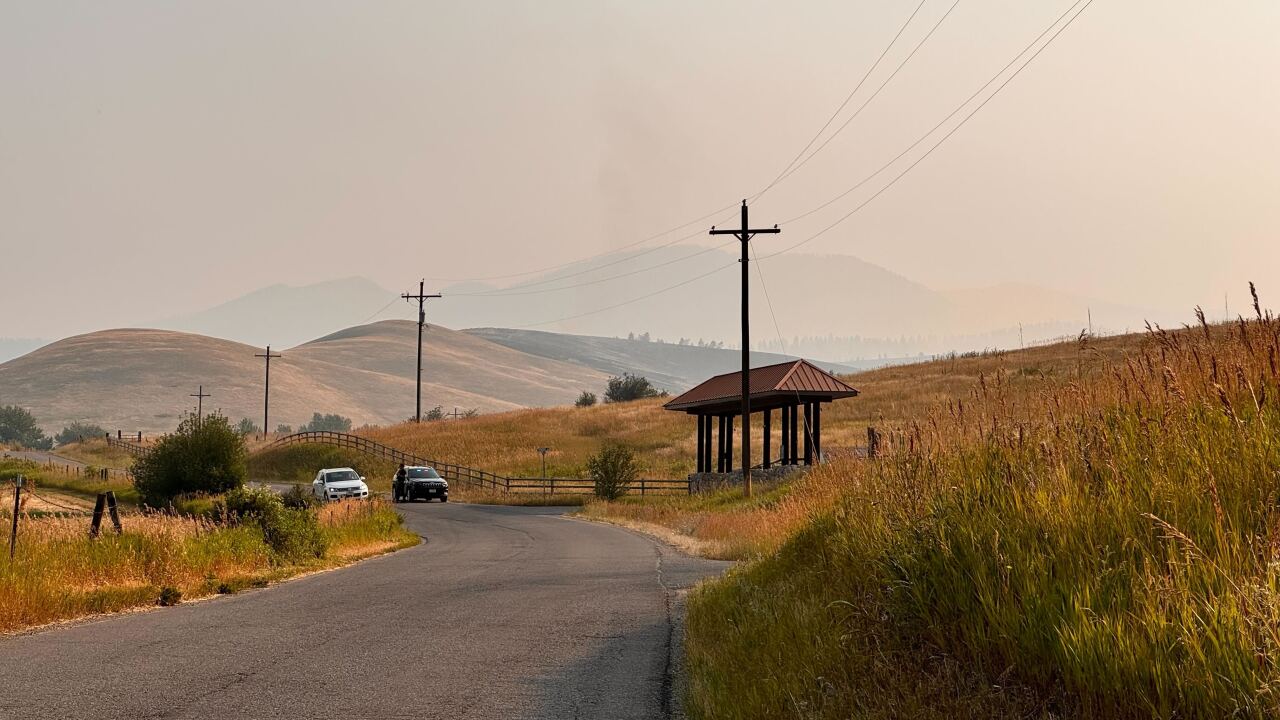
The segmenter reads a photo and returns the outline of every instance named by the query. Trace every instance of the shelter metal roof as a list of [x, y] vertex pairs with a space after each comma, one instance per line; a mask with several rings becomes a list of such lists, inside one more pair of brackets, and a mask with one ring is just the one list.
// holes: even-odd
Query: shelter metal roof
[[[827, 401], [859, 395], [858, 390], [806, 360], [801, 359], [763, 367], [751, 369], [748, 377], [750, 394], [753, 408], [762, 410], [783, 405], [796, 399]], [[741, 401], [741, 371], [715, 376], [664, 404], [664, 409], [687, 412], [710, 411], [722, 408], [730, 409]]]

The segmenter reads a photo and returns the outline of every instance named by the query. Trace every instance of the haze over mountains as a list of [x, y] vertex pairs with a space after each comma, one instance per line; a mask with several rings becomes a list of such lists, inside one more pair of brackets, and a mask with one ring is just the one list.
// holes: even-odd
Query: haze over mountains
[[[993, 347], [1008, 347], [1077, 333], [1091, 323], [1097, 331], [1119, 331], [1186, 315], [1118, 305], [1021, 283], [943, 292], [856, 257], [789, 254], [763, 260], [751, 273], [753, 347], [836, 361], [899, 357]], [[684, 244], [605, 256], [505, 285], [472, 282], [428, 285], [428, 290], [444, 292], [445, 298], [428, 302], [428, 322], [455, 328], [510, 328], [609, 337], [645, 334], [671, 342], [704, 340], [736, 345], [739, 290], [736, 257], [725, 250]], [[196, 313], [160, 318], [138, 318], [139, 325], [204, 334], [260, 346], [289, 347], [375, 318], [413, 318], [417, 308], [397, 298], [408, 287], [389, 289], [363, 277], [352, 277], [302, 286], [273, 285]], [[652, 297], [645, 296], [691, 279], [698, 279]]]

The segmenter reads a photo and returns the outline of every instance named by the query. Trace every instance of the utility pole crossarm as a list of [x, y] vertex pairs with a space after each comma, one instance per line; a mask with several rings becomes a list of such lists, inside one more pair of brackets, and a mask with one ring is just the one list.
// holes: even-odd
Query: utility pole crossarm
[[265, 373], [264, 398], [264, 422], [262, 430], [264, 441], [269, 431], [269, 399], [270, 369], [271, 359], [283, 357], [278, 353], [272, 353], [270, 345], [267, 345], [265, 354], [255, 354], [255, 358], [265, 358]]
[[418, 294], [404, 293], [400, 296], [407, 301], [412, 300], [417, 300], [419, 305], [418, 325], [417, 367], [416, 390], [416, 404], [415, 421], [421, 423], [422, 416], [421, 407], [422, 361], [422, 337], [425, 324], [425, 301], [429, 299], [442, 298], [443, 294], [425, 294], [425, 281], [421, 280]]
[[741, 377], [742, 453], [742, 466], [744, 493], [749, 498], [752, 494], [751, 463], [750, 383], [749, 377], [750, 367], [749, 296], [749, 276], [748, 272], [749, 254], [749, 242], [755, 234], [776, 234], [781, 232], [776, 223], [772, 228], [750, 229], [747, 201], [743, 199], [741, 207], [741, 227], [736, 230], [723, 230], [711, 227], [710, 235], [733, 235], [741, 242]]

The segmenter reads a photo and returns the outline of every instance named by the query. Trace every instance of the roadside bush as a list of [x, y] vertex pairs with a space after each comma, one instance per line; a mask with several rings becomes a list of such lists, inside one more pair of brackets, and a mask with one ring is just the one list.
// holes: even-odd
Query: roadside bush
[[287, 507], [283, 498], [268, 490], [239, 488], [227, 493], [225, 500], [226, 515], [234, 522], [255, 524], [260, 528], [267, 543], [281, 561], [298, 562], [323, 557], [327, 548], [327, 544], [315, 515], [308, 509]]
[[620, 377], [611, 377], [607, 384], [605, 395], [605, 403], [611, 403], [624, 402], [659, 396], [659, 391], [644, 377], [625, 373]]
[[59, 446], [87, 439], [99, 439], [106, 435], [107, 431], [97, 424], [77, 421], [65, 427], [54, 436], [54, 443]]
[[630, 485], [639, 476], [639, 466], [632, 451], [624, 445], [608, 445], [587, 461], [587, 468], [595, 486], [595, 496], [605, 500], [616, 500], [626, 493]]
[[585, 407], [590, 407], [596, 405], [598, 401], [596, 394], [585, 389], [580, 395], [575, 402], [575, 406], [580, 408]]
[[304, 491], [302, 486], [298, 485], [293, 485], [289, 490], [281, 496], [283, 502], [286, 508], [295, 509], [310, 509], [319, 505], [319, 501], [311, 493]]
[[216, 414], [205, 416], [202, 420], [193, 414], [185, 416], [174, 433], [162, 438], [147, 455], [139, 458], [133, 466], [134, 483], [142, 502], [153, 507], [163, 507], [180, 494], [220, 494], [242, 486], [246, 476], [246, 452], [243, 436], [231, 426], [226, 418]]

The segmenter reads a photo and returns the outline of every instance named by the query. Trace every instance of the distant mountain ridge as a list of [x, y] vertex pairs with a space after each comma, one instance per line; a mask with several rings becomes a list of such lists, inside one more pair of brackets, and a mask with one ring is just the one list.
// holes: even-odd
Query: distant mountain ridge
[[349, 277], [301, 286], [278, 284], [263, 288], [199, 312], [165, 318], [147, 323], [151, 326], [233, 340], [260, 347], [270, 344], [277, 348], [295, 346], [338, 329], [363, 324], [396, 295], [365, 277]]
[[[1095, 328], [1118, 330], [1141, 327], [1144, 320], [1167, 321], [1156, 312], [1011, 282], [989, 287], [939, 291], [854, 256], [789, 254], [764, 259], [751, 274], [753, 345], [794, 354], [814, 354], [812, 348], [794, 346], [795, 338], [846, 338], [844, 354], [825, 358], [841, 360], [977, 349], [996, 343], [1005, 348], [1055, 337], [1088, 326], [1091, 313]], [[607, 338], [643, 332], [668, 341], [737, 340], [740, 290], [735, 257], [723, 251], [696, 246], [674, 245], [609, 254], [505, 286], [473, 282], [427, 288], [445, 295], [427, 306], [428, 321], [455, 328], [504, 328]], [[274, 285], [197, 313], [163, 320], [160, 326], [259, 345], [290, 346], [380, 317], [413, 318], [415, 308], [397, 300], [397, 294], [365, 278], [348, 278], [297, 287]]]

